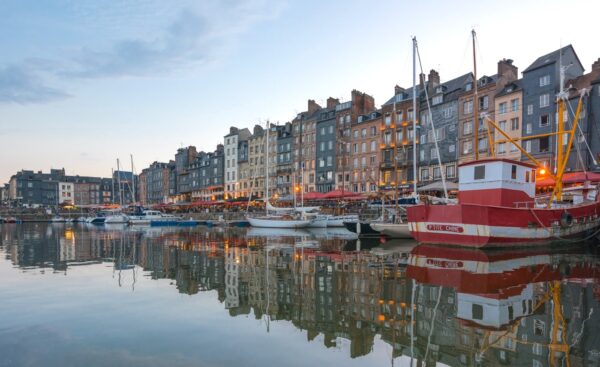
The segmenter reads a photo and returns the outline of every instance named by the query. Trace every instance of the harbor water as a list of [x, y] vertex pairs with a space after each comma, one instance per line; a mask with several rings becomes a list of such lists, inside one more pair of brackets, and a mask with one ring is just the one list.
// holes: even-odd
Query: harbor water
[[595, 243], [573, 243], [546, 248], [486, 251], [418, 245], [410, 241], [384, 241], [378, 238], [359, 240], [344, 229], [284, 230], [218, 227], [171, 228], [28, 223], [0, 225], [0, 367], [13, 366], [474, 366], [600, 366], [600, 259]]

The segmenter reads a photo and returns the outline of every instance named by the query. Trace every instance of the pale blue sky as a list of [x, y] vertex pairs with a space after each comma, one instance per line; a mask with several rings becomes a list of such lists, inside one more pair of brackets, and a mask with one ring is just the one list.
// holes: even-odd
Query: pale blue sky
[[272, 1], [268, 0], [184, 1], [162, 1], [158, 0], [110, 1], [64, 0], [53, 1], [5, 0], [0, 2], [0, 47], [3, 51], [0, 65], [0, 183], [20, 169], [46, 170], [63, 167], [71, 174], [109, 176], [117, 157], [128, 162], [131, 153], [139, 170], [155, 160], [168, 161], [181, 145], [195, 145], [200, 150], [213, 150], [231, 125], [250, 127], [263, 120], [286, 122], [305, 109], [308, 98], [323, 102], [329, 96], [347, 100], [354, 88], [373, 95], [378, 106], [392, 95], [394, 85], [411, 86], [411, 35], [417, 35], [425, 70], [436, 68], [443, 82], [471, 70], [470, 29], [477, 29], [479, 48], [478, 74], [495, 74], [497, 60], [511, 57], [522, 72], [536, 57], [572, 43], [587, 71], [600, 54], [597, 44], [599, 4], [594, 1], [545, 1], [542, 7], [538, 1], [419, 1]]

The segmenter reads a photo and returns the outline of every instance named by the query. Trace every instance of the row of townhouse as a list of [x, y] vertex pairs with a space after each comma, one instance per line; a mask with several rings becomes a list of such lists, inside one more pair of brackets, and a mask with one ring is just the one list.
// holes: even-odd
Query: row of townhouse
[[[232, 127], [204, 167], [197, 164], [199, 155], [193, 147], [179, 149], [174, 161], [167, 163], [155, 163], [143, 172], [140, 179], [147, 186], [140, 189], [148, 203], [175, 201], [235, 199], [253, 197], [269, 196], [290, 197], [296, 192], [325, 192], [340, 190], [363, 193], [372, 193], [400, 188], [409, 191], [415, 178], [420, 185], [441, 179], [442, 175], [451, 180], [457, 180], [458, 164], [491, 156], [527, 160], [527, 154], [533, 156], [551, 171], [555, 169], [556, 140], [553, 134], [557, 128], [556, 97], [561, 87], [561, 75], [565, 75], [563, 85], [569, 89], [569, 110], [565, 112], [566, 128], [570, 128], [581, 90], [588, 92], [580, 117], [578, 133], [568, 165], [568, 170], [598, 170], [597, 160], [600, 149], [600, 132], [596, 121], [600, 111], [600, 59], [593, 64], [590, 72], [586, 73], [572, 46], [569, 45], [538, 58], [520, 74], [510, 58], [499, 60], [495, 74], [476, 77], [470, 72], [443, 82], [436, 70], [420, 75], [418, 84], [413, 88], [394, 87], [394, 95], [378, 108], [373, 97], [357, 90], [351, 91], [351, 98], [344, 102], [330, 96], [322, 105], [310, 99], [306, 109], [284, 124], [255, 125], [253, 129]], [[526, 155], [505, 137], [521, 142]], [[193, 174], [198, 167], [210, 168], [210, 172]], [[413, 162], [416, 157], [416, 178]], [[416, 131], [412, 125], [416, 116]]]
[[49, 173], [37, 172], [29, 170], [21, 170], [11, 177], [6, 189], [6, 197], [4, 201], [8, 204], [20, 206], [35, 207], [54, 206], [64, 204], [68, 204], [80, 206], [118, 203], [129, 204], [135, 202], [137, 195], [135, 191], [137, 184], [137, 177], [132, 172], [120, 171], [115, 171], [112, 178], [93, 177], [74, 175], [67, 175], [64, 169], [51, 169]]

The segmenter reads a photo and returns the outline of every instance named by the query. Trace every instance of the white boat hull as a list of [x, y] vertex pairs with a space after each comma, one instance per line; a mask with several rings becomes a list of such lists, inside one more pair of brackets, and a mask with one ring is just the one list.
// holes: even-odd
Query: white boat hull
[[318, 216], [313, 219], [312, 219], [310, 224], [306, 227], [311, 228], [327, 228], [328, 226], [328, 216]]
[[127, 223], [129, 222], [129, 218], [125, 215], [116, 215], [112, 216], [107, 216], [104, 222], [106, 224], [122, 224]]
[[305, 228], [309, 226], [312, 222], [312, 220], [290, 220], [278, 218], [274, 217], [274, 218], [267, 217], [261, 218], [260, 217], [256, 218], [248, 217], [247, 219], [252, 227], [265, 228]]
[[405, 239], [413, 238], [410, 233], [410, 231], [408, 223], [395, 224], [393, 223], [371, 223], [371, 227], [375, 230], [391, 238], [407, 238]]

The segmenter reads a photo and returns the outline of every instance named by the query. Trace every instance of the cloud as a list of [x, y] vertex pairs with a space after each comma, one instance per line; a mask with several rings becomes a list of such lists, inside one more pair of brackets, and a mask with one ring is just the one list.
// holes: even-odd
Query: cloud
[[43, 78], [34, 70], [26, 66], [12, 65], [0, 67], [0, 103], [15, 103], [19, 104], [40, 103], [45, 103], [60, 100], [69, 97], [69, 94], [64, 91], [54, 87], [46, 86]]
[[[123, 37], [103, 49], [91, 46], [75, 48], [69, 47], [63, 58], [54, 60], [42, 58], [25, 60], [21, 63], [0, 67], [0, 103], [17, 103], [21, 104], [50, 102], [69, 97], [69, 93], [50, 85], [59, 82], [71, 83], [84, 80], [132, 77], [157, 77], [174, 75], [183, 71], [192, 72], [209, 63], [217, 61], [238, 36], [260, 21], [277, 16], [285, 5], [284, 1], [266, 0], [235, 0], [213, 1], [208, 0], [201, 2], [193, 1], [175, 11], [171, 10], [167, 11], [171, 20], [151, 32], [140, 36], [140, 24], [149, 23], [156, 24], [163, 14], [159, 9], [164, 9], [163, 2], [137, 2], [139, 12], [129, 8], [125, 13], [130, 14], [136, 35]], [[105, 11], [92, 8], [79, 9], [85, 14], [84, 22], [93, 22], [93, 12], [103, 13], [107, 19], [111, 19], [122, 26], [123, 12], [116, 18], [112, 18], [117, 11]], [[95, 25], [107, 27], [106, 23]], [[89, 24], [81, 24], [83, 28]]]
[[210, 55], [210, 36], [209, 25], [204, 17], [188, 12], [182, 12], [174, 22], [170, 24], [162, 38], [154, 40], [126, 40], [118, 41], [109, 51], [97, 51], [84, 48], [73, 60], [74, 66], [68, 71], [62, 74], [69, 77], [86, 78], [95, 78], [133, 76], [144, 76], [162, 72], [168, 72], [183, 66], [201, 63]]

